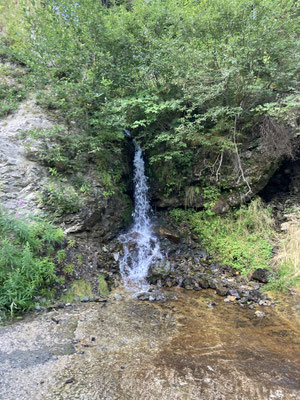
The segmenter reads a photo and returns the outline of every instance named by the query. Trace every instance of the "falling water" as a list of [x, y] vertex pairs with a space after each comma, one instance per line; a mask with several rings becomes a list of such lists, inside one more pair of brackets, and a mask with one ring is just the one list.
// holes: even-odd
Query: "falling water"
[[[133, 214], [133, 225], [129, 232], [121, 236], [119, 239], [123, 244], [124, 248], [124, 254], [120, 261], [120, 269], [126, 288], [132, 290], [143, 291], [147, 290], [149, 286], [146, 281], [147, 274], [150, 266], [162, 257], [160, 250], [158, 241], [153, 232], [150, 215], [151, 209], [147, 195], [148, 191], [147, 178], [145, 174], [145, 168], [141, 148], [133, 141], [135, 147], [134, 168], [134, 192], [135, 208]], [[129, 131], [125, 131], [126, 136], [130, 135]]]

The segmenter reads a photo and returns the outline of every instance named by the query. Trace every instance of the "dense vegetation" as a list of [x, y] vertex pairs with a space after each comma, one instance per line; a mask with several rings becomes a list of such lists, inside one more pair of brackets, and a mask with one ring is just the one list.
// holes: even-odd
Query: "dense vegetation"
[[219, 255], [220, 261], [244, 272], [248, 273], [258, 268], [268, 268], [270, 264], [272, 255], [272, 251], [274, 244], [272, 243], [273, 235], [274, 221], [271, 215], [271, 210], [265, 209], [260, 200], [255, 199], [248, 207], [244, 206], [234, 211], [229, 212], [226, 216], [220, 216], [210, 212], [208, 207], [206, 210], [197, 212], [193, 210], [186, 211], [178, 209], [171, 210], [171, 216], [176, 222], [187, 223], [202, 239], [203, 244], [209, 249], [212, 254]]
[[[240, 146], [254, 136], [263, 137], [280, 156], [291, 153], [291, 142], [297, 134], [297, 111], [299, 107], [299, 13], [296, 0], [123, 0], [118, 1], [70, 0], [4, 0], [0, 10], [1, 38], [1, 57], [21, 64], [29, 72], [19, 86], [12, 87], [8, 81], [0, 81], [0, 116], [4, 116], [15, 109], [26, 93], [25, 86], [35, 93], [38, 103], [50, 110], [58, 110], [68, 127], [76, 127], [76, 135], [65, 135], [58, 127], [42, 132], [34, 131], [32, 135], [41, 139], [43, 135], [59, 145], [41, 151], [39, 157], [57, 179], [49, 184], [47, 196], [40, 200], [61, 213], [77, 211], [80, 206], [78, 194], [89, 190], [84, 181], [79, 183], [76, 193], [61, 186], [63, 174], [75, 175], [90, 161], [97, 166], [108, 197], [121, 185], [120, 153], [125, 139], [122, 130], [127, 127], [142, 145], [149, 159], [151, 174], [162, 181], [165, 196], [179, 193], [188, 182], [194, 164], [204, 153], [214, 182], [201, 181], [204, 192], [220, 194], [226, 185], [226, 173], [222, 169], [222, 162], [226, 157], [236, 158], [246, 190], [251, 189], [243, 174], [243, 168], [239, 156]], [[199, 233], [211, 251], [219, 253], [222, 260], [242, 269], [269, 265], [274, 234], [267, 212], [253, 203], [250, 207], [231, 212], [223, 218], [213, 213], [209, 206], [197, 213], [193, 211], [173, 211], [173, 217], [179, 221], [185, 221]], [[11, 254], [10, 258], [2, 259], [0, 303], [7, 308], [22, 310], [31, 306], [36, 290], [55, 280], [53, 265], [45, 246], [49, 242], [41, 225], [29, 224], [27, 234], [20, 237], [21, 221], [3, 210], [0, 228], [3, 232], [2, 254]], [[29, 279], [25, 297], [16, 300], [12, 287], [13, 277], [27, 276], [26, 267], [39, 271], [44, 280]], [[186, 205], [190, 207], [189, 200], [200, 188], [191, 186]], [[15, 79], [19, 79], [17, 69]]]
[[[175, 169], [188, 171], [197, 153], [211, 151], [213, 162], [225, 152], [237, 154], [239, 143], [252, 133], [255, 126], [268, 135], [269, 118], [276, 125], [286, 126], [285, 137], [294, 128], [295, 110], [299, 104], [297, 75], [299, 71], [299, 16], [295, 0], [201, 0], [163, 0], [141, 0], [110, 2], [55, 0], [46, 2], [21, 0], [19, 8], [9, 2], [4, 10], [10, 17], [7, 29], [10, 35], [14, 55], [35, 73], [35, 83], [41, 90], [39, 98], [47, 107], [61, 110], [67, 121], [75, 121], [81, 127], [83, 140], [87, 135], [86, 150], [101, 158], [104, 152], [118, 152], [121, 145], [123, 127], [131, 129], [151, 156], [151, 161], [159, 168]], [[170, 188], [180, 184], [175, 178]]]
[[36, 305], [40, 303], [40, 299], [44, 297], [45, 301], [52, 297], [51, 286], [59, 281], [56, 274], [55, 257], [55, 246], [62, 244], [64, 237], [62, 230], [41, 219], [22, 216], [21, 212], [0, 207], [0, 234], [1, 236], [0, 245], [0, 321], [5, 318], [6, 314], [15, 314], [32, 308]]

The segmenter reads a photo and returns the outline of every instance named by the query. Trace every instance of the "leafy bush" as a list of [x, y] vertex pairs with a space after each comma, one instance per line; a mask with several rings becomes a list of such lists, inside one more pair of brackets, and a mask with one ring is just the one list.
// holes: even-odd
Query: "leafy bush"
[[83, 202], [81, 198], [79, 193], [75, 190], [73, 186], [62, 183], [59, 179], [55, 182], [51, 182], [44, 186], [43, 191], [39, 194], [40, 202], [45, 205], [47, 209], [55, 214], [55, 215], [60, 216], [64, 214], [76, 213], [82, 208]]
[[8, 65], [4, 65], [0, 64], [0, 118], [6, 116], [17, 109], [20, 103], [26, 96], [26, 90], [24, 86], [24, 78], [25, 72], [23, 71], [20, 75], [20, 70], [12, 66]]
[[[5, 22], [7, 34], [13, 44], [9, 52], [30, 67], [41, 90], [40, 99], [51, 108], [60, 110], [68, 123], [74, 122], [89, 138], [89, 154], [97, 158], [119, 151], [124, 139], [121, 130], [126, 126], [149, 152], [150, 160], [161, 168], [166, 162], [182, 175], [181, 165], [200, 152], [210, 151], [212, 165], [225, 150], [233, 157], [236, 153], [235, 138], [238, 145], [253, 134], [253, 125], [258, 129], [268, 116], [278, 124], [290, 125], [282, 137], [290, 141], [297, 128], [294, 123], [299, 107], [299, 66], [299, 14], [295, 0], [263, 0], [254, 3], [248, 0], [212, 0], [208, 1], [186, 0], [140, 0], [109, 2], [82, 0], [75, 2], [57, 0], [46, 5], [32, 0], [24, 0], [21, 7], [11, 5], [9, 0], [5, 0]], [[172, 190], [182, 182], [178, 179], [173, 181], [168, 190]], [[184, 169], [184, 175], [191, 166], [190, 162]]]
[[[23, 132], [24, 137], [29, 136], [38, 141], [39, 148], [37, 152], [35, 149], [34, 155], [40, 161], [47, 166], [60, 172], [67, 174], [73, 173], [84, 168], [86, 164], [87, 157], [87, 153], [89, 149], [88, 145], [83, 134], [73, 133], [70, 132], [65, 128], [59, 125], [54, 126], [46, 129], [34, 129]], [[27, 146], [29, 151], [31, 150], [31, 145], [30, 142]]]
[[55, 273], [55, 266], [53, 256], [53, 246], [61, 244], [64, 239], [64, 234], [61, 229], [54, 226], [46, 221], [36, 218], [22, 217], [18, 215], [14, 215], [1, 206], [0, 209], [0, 233], [1, 237], [0, 244], [0, 317], [4, 317], [7, 313], [13, 315], [16, 313], [23, 312], [34, 307], [37, 302], [37, 296], [39, 295], [48, 297], [51, 286], [59, 281]]

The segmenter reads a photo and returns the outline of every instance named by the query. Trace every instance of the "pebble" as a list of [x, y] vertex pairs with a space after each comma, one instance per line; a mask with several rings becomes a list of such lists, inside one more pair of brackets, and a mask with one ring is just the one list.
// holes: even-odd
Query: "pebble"
[[69, 384], [74, 382], [75, 380], [76, 379], [72, 377], [72, 378], [67, 379], [65, 382], [65, 384]]
[[229, 294], [237, 299], [240, 299], [240, 296], [237, 290], [235, 289], [230, 289], [229, 292]]
[[232, 295], [228, 295], [230, 296], [226, 296], [228, 297], [224, 300], [228, 299], [228, 301], [232, 301], [232, 302], [236, 300], [236, 297]]
[[267, 315], [265, 313], [260, 311], [256, 311], [255, 313], [256, 317], [261, 318], [263, 318]]
[[210, 308], [214, 308], [212, 307], [216, 306], [216, 302], [213, 301], [209, 303], [208, 306]]

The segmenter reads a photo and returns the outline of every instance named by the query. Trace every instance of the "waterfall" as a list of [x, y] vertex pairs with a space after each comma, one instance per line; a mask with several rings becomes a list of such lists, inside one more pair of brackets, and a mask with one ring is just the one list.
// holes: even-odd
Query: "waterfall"
[[[147, 178], [145, 174], [145, 166], [140, 146], [133, 141], [135, 147], [134, 166], [134, 198], [135, 206], [133, 214], [133, 225], [127, 233], [120, 236], [119, 240], [123, 243], [124, 251], [123, 257], [120, 260], [120, 270], [126, 288], [132, 290], [143, 291], [147, 291], [149, 286], [146, 280], [147, 274], [150, 266], [154, 263], [162, 258], [158, 241], [153, 232], [152, 228], [152, 224], [150, 216], [151, 209], [148, 197], [148, 191]], [[129, 131], [125, 131], [126, 136], [130, 135]]]

